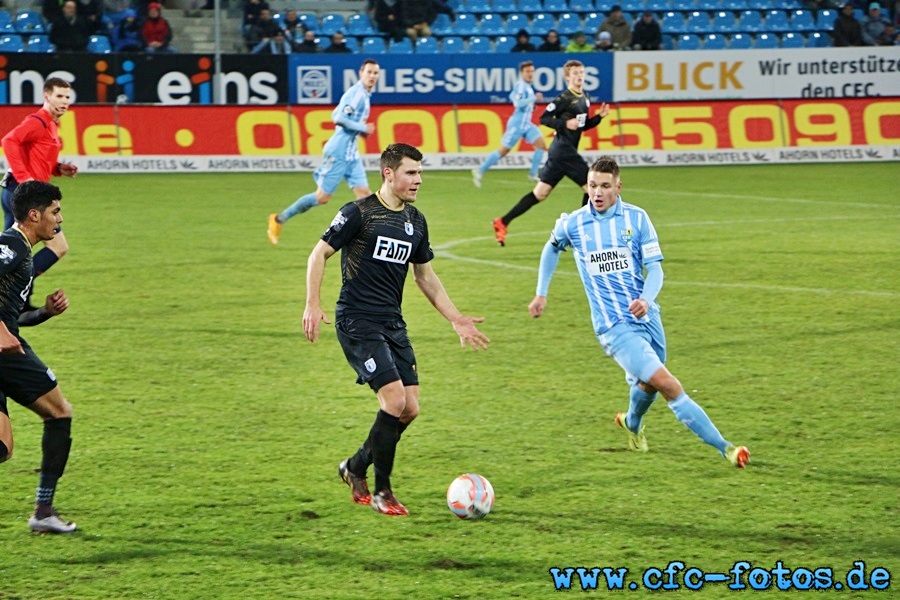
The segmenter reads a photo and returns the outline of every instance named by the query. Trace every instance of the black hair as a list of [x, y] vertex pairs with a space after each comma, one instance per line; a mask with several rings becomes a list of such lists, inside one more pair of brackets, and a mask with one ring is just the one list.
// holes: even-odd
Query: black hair
[[402, 162], [403, 158], [409, 158], [417, 162], [422, 160], [423, 156], [421, 152], [413, 146], [403, 143], [397, 143], [389, 145], [382, 153], [381, 156], [380, 166], [382, 171], [386, 168], [396, 170]]
[[590, 166], [589, 171], [601, 173], [607, 173], [611, 174], [615, 177], [618, 178], [620, 174], [619, 166], [614, 158], [608, 155], [604, 155], [595, 160], [595, 162]]
[[13, 209], [13, 214], [17, 222], [24, 222], [33, 208], [42, 212], [56, 200], [62, 200], [62, 193], [58, 187], [50, 183], [31, 180], [18, 184], [11, 201]]

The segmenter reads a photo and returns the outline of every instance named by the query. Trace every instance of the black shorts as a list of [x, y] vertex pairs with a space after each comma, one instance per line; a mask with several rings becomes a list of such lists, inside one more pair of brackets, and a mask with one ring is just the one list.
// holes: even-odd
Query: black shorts
[[589, 167], [588, 163], [578, 154], [566, 154], [554, 156], [552, 153], [548, 153], [548, 158], [540, 172], [540, 181], [548, 184], [554, 187], [566, 176], [582, 188], [587, 182], [587, 178]]
[[336, 321], [337, 337], [350, 366], [357, 372], [357, 384], [367, 384], [376, 392], [385, 385], [394, 381], [400, 380], [404, 386], [418, 385], [415, 355], [403, 321], [383, 323], [361, 319], [341, 319]]
[[29, 406], [39, 398], [52, 390], [58, 385], [55, 375], [36, 355], [26, 341], [19, 339], [26, 354], [12, 353], [8, 352], [0, 353], [0, 406], [7, 415], [6, 396], [24, 406]]

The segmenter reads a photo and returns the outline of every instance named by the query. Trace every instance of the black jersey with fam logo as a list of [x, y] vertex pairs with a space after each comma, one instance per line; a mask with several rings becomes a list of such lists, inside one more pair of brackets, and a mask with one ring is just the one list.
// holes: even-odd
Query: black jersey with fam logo
[[388, 321], [402, 319], [401, 304], [409, 263], [427, 263], [433, 259], [425, 217], [410, 203], [405, 203], [401, 209], [393, 210], [384, 205], [377, 193], [343, 206], [321, 238], [336, 250], [341, 250], [342, 286], [337, 305], [335, 318], [366, 318], [378, 321]]
[[[582, 132], [595, 127], [600, 123], [602, 118], [598, 115], [590, 116], [590, 99], [586, 92], [577, 94], [568, 88], [550, 103], [540, 117], [540, 124], [555, 129], [556, 135], [548, 151], [548, 157], [564, 157], [570, 155], [577, 155]], [[571, 130], [567, 128], [566, 122], [573, 117], [578, 119], [579, 129]]]
[[31, 290], [33, 275], [32, 253], [30, 244], [22, 233], [14, 228], [10, 228], [0, 234], [0, 303], [0, 318], [11, 333], [17, 334], [19, 328], [18, 319]]

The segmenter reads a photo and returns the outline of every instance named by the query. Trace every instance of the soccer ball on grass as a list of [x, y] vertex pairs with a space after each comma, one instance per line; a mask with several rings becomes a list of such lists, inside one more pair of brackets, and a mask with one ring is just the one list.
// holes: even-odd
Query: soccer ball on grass
[[495, 498], [493, 489], [489, 481], [481, 475], [469, 473], [458, 476], [450, 485], [447, 492], [447, 503], [450, 510], [459, 518], [471, 520], [481, 519], [491, 511]]

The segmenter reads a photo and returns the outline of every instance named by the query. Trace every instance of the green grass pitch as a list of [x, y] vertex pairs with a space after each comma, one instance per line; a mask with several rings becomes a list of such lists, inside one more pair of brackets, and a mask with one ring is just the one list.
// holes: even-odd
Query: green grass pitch
[[[0, 471], [0, 599], [555, 598], [552, 567], [625, 567], [638, 583], [643, 570], [681, 560], [689, 567], [724, 572], [740, 560], [761, 568], [832, 568], [839, 579], [858, 560], [900, 576], [898, 341], [900, 337], [900, 175], [894, 164], [667, 168], [623, 168], [623, 198], [648, 210], [662, 241], [666, 282], [660, 297], [669, 343], [669, 366], [728, 439], [751, 447], [752, 463], [740, 472], [695, 438], [659, 400], [645, 419], [651, 453], [630, 454], [612, 416], [628, 404], [623, 373], [601, 350], [591, 331], [586, 301], [570, 255], [563, 255], [543, 319], [528, 318], [540, 251], [557, 216], [580, 205], [580, 192], [569, 181], [511, 226], [507, 247], [496, 247], [489, 221], [508, 210], [531, 186], [522, 171], [490, 171], [476, 190], [468, 172], [426, 172], [417, 205], [428, 218], [438, 274], [461, 311], [487, 318], [481, 327], [494, 341], [486, 353], [460, 349], [455, 333], [409, 281], [404, 308], [420, 365], [422, 413], [399, 445], [394, 477], [396, 493], [412, 512], [409, 518], [388, 518], [353, 504], [335, 469], [364, 439], [378, 406], [368, 389], [356, 385], [330, 326], [312, 346], [302, 337], [306, 258], [348, 193], [287, 223], [277, 248], [265, 239], [266, 217], [312, 189], [310, 175], [84, 175], [61, 182], [69, 255], [36, 283], [40, 297], [61, 286], [71, 298], [68, 313], [23, 334], [56, 374], [75, 409], [73, 453], [56, 499], [61, 511], [80, 525], [72, 536], [34, 536], [26, 529], [40, 462], [40, 424], [33, 413], [10, 403], [17, 453]], [[481, 522], [458, 521], [445, 507], [445, 489], [458, 474], [471, 471], [488, 477], [498, 493], [494, 512]], [[332, 316], [340, 280], [338, 256], [328, 266], [322, 300]], [[695, 598], [734, 598], [724, 584], [708, 584]], [[865, 594], [846, 590], [826, 595], [851, 599]], [[577, 576], [569, 597], [600, 595], [579, 590]]]

